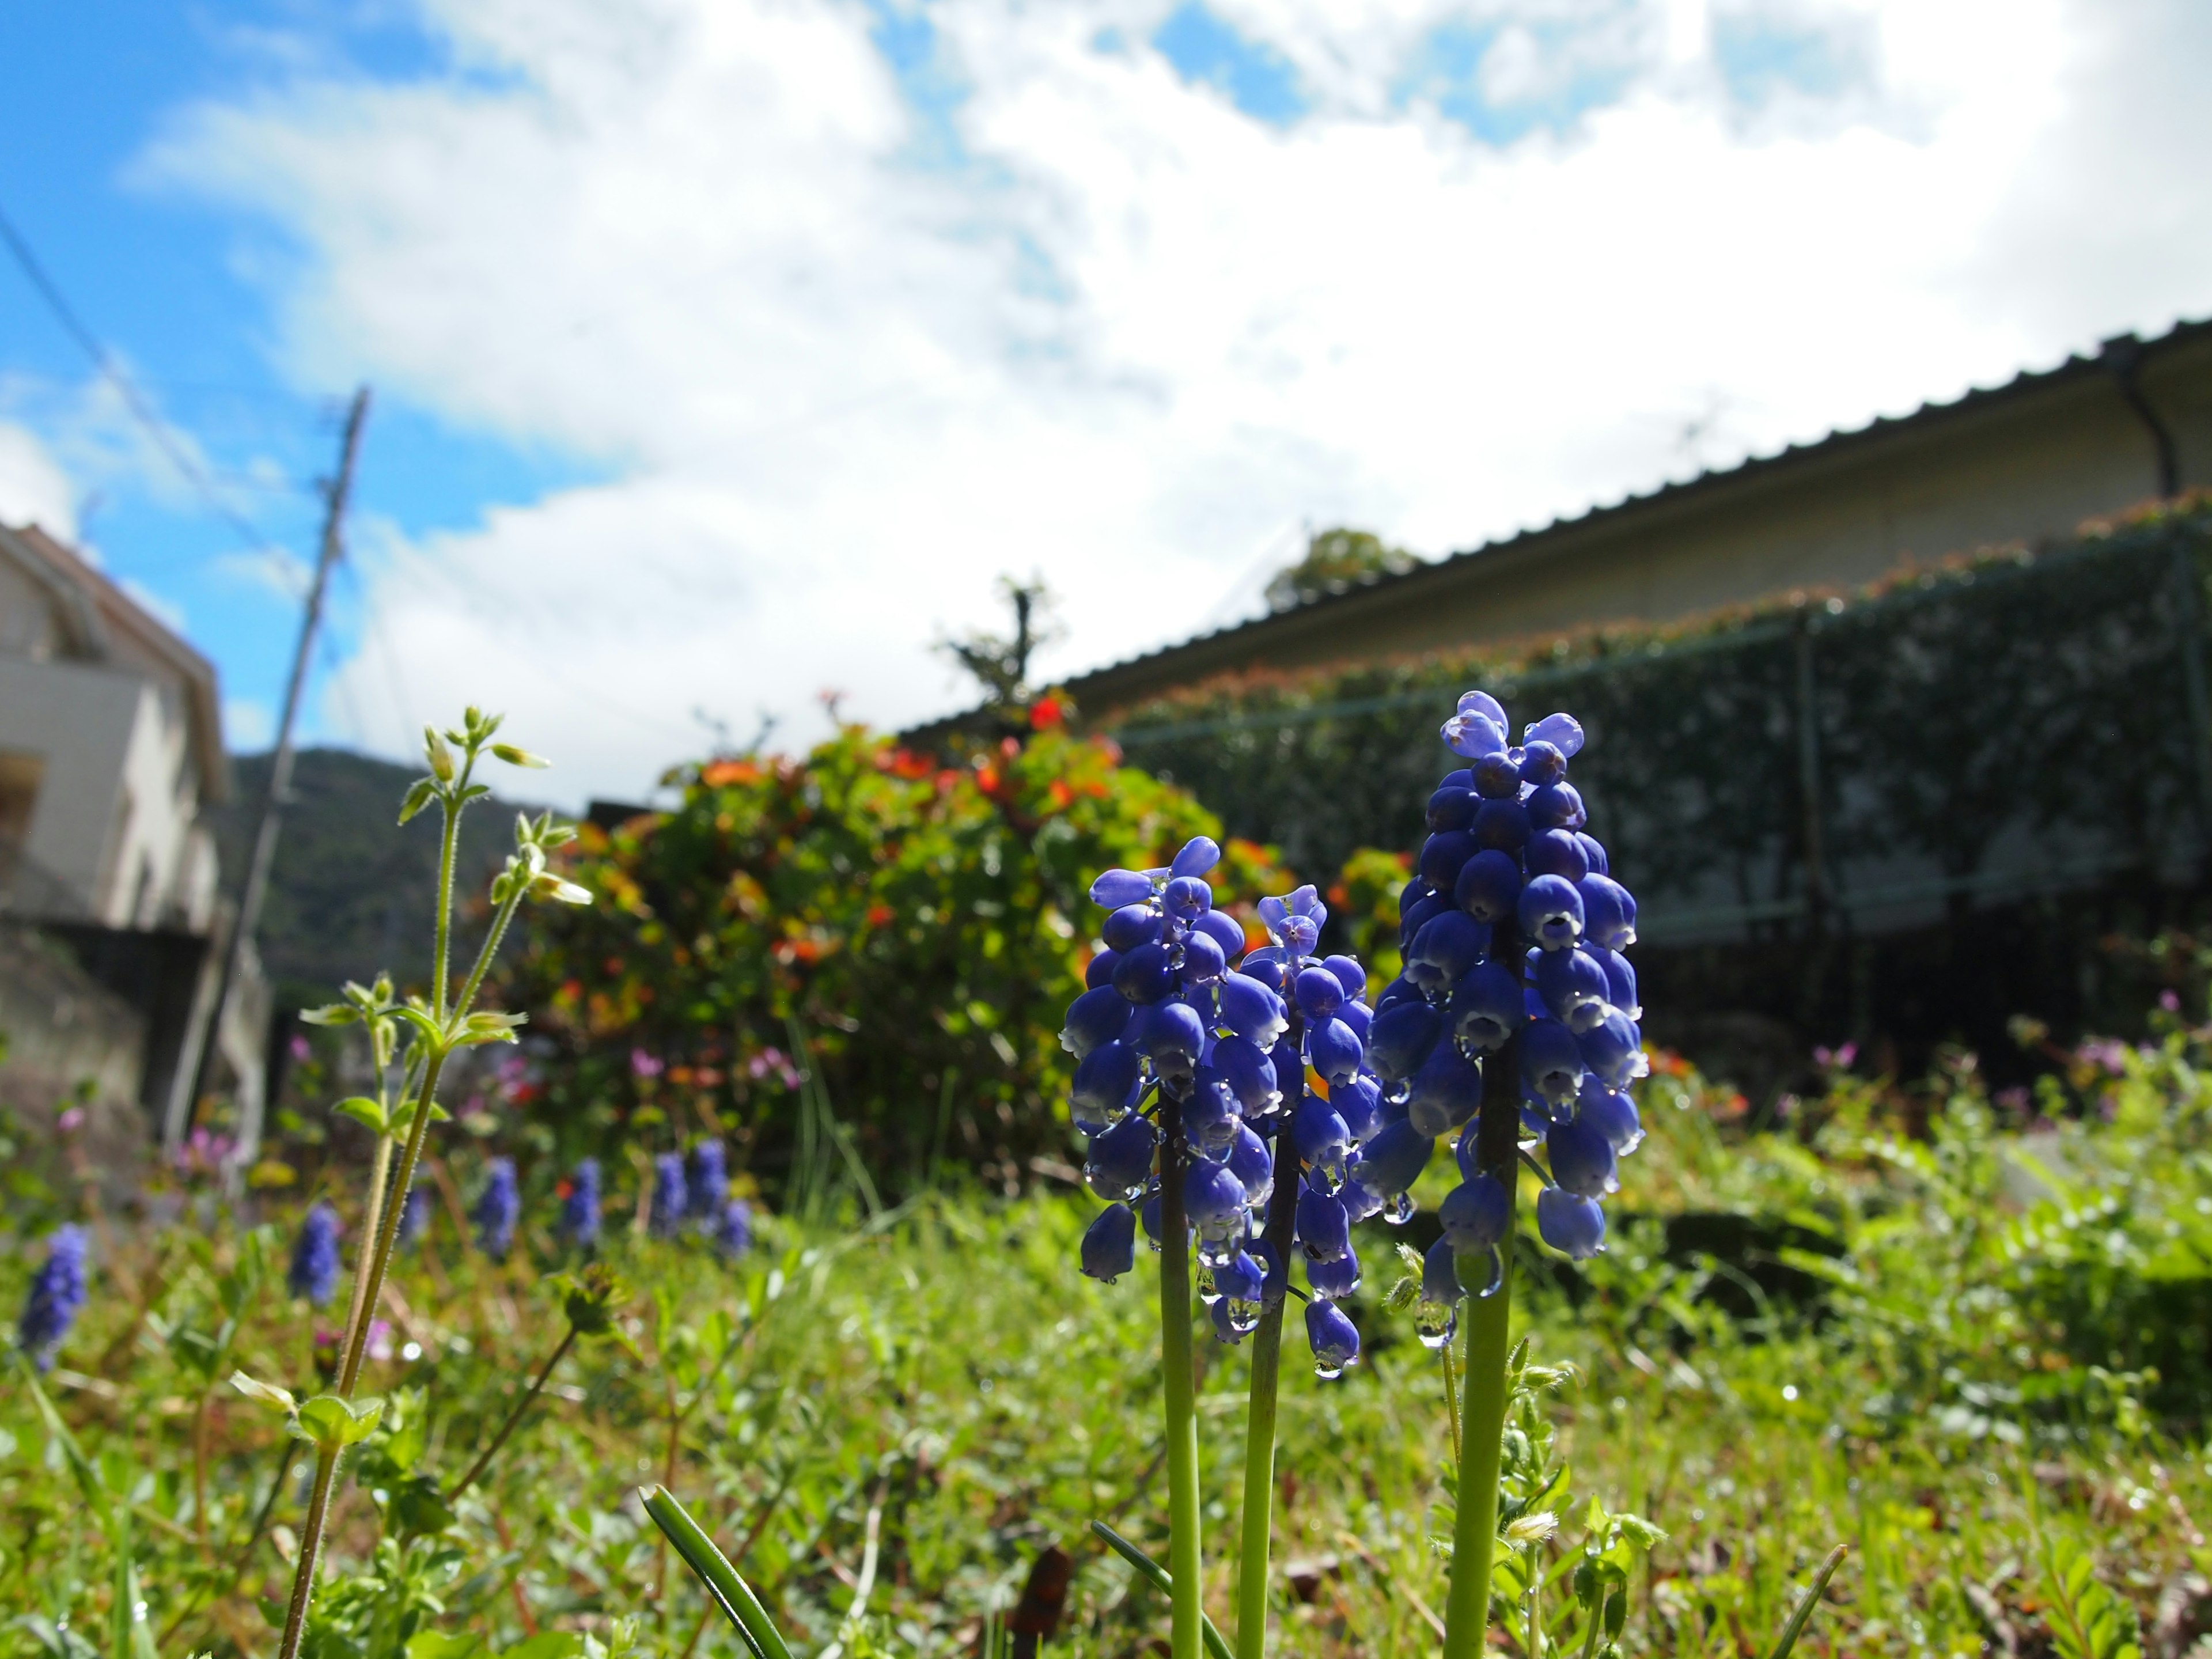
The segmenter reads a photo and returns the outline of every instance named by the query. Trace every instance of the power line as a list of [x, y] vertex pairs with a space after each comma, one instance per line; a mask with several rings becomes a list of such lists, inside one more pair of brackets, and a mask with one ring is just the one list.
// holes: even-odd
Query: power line
[[0, 210], [0, 236], [33, 286], [64, 328], [123, 399], [125, 408], [179, 471], [201, 495], [214, 514], [257, 549], [274, 550], [275, 544], [250, 520], [224, 501], [207, 471], [171, 428], [157, 414], [66, 298], [4, 210]]

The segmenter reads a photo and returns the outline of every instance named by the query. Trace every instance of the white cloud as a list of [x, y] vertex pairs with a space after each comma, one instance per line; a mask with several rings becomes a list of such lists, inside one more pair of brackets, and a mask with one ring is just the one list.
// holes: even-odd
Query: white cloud
[[[906, 100], [860, 5], [832, 0], [440, 0], [435, 16], [468, 73], [398, 86], [303, 77], [283, 93], [192, 112], [150, 161], [157, 173], [280, 222], [307, 252], [276, 298], [293, 366], [322, 384], [362, 377], [451, 419], [586, 456], [614, 479], [489, 513], [481, 525], [392, 547], [371, 577], [384, 647], [354, 659], [365, 707], [485, 701], [513, 708], [524, 740], [559, 753], [569, 789], [632, 793], [700, 738], [695, 705], [745, 731], [765, 706], [803, 737], [816, 691], [836, 684], [860, 716], [893, 724], [954, 706], [962, 690], [927, 647], [937, 629], [990, 619], [994, 574], [1040, 568], [1072, 602], [1067, 672], [1176, 639], [1207, 620], [1285, 520], [1355, 520], [1431, 553], [1461, 547], [1691, 470], [2046, 364], [2120, 326], [2153, 330], [2212, 304], [2211, 101], [2198, 98], [2206, 26], [2185, 0], [2119, 10], [2082, 0], [1912, 0], [1752, 8], [1832, 51], [1837, 82], [1741, 102], [1716, 54], [1717, 30], [1743, 5], [1220, 0], [1216, 10], [1292, 63], [1310, 110], [1286, 127], [1255, 122], [1142, 46], [1098, 50], [1102, 29], [1143, 41], [1166, 5], [944, 0], [927, 10], [965, 95], [945, 134]], [[1503, 148], [1473, 137], [1420, 65], [1454, 19], [1508, 41], [1469, 94], [1548, 96], [1602, 83]]]
[[0, 420], [0, 524], [19, 526], [34, 522], [58, 538], [68, 542], [76, 535], [76, 512], [70, 481], [58, 460], [40, 438], [25, 427]]
[[228, 696], [222, 702], [222, 720], [226, 747], [234, 754], [249, 754], [265, 750], [274, 743], [275, 718], [268, 706], [258, 700]]

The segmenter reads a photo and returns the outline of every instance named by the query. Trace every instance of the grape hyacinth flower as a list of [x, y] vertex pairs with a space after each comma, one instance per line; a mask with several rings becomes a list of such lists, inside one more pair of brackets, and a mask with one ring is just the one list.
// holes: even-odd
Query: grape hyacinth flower
[[[1420, 1332], [1430, 1346], [1449, 1342], [1465, 1285], [1477, 1297], [1468, 1318], [1460, 1492], [1480, 1495], [1457, 1513], [1445, 1649], [1449, 1659], [1480, 1654], [1489, 1605], [1516, 1194], [1523, 1166], [1542, 1178], [1535, 1224], [1544, 1243], [1578, 1261], [1604, 1248], [1602, 1198], [1619, 1189], [1618, 1163], [1642, 1138], [1630, 1087], [1645, 1073], [1635, 974], [1623, 953], [1636, 943], [1636, 900], [1612, 874], [1607, 849], [1586, 830], [1587, 808], [1567, 772], [1585, 737], [1572, 716], [1556, 713], [1528, 726], [1515, 745], [1504, 707], [1478, 690], [1462, 696], [1441, 737], [1464, 765], [1445, 775], [1427, 802], [1428, 836], [1401, 902], [1404, 974], [1378, 996], [1371, 1044], [1378, 1070], [1414, 1137], [1450, 1139], [1462, 1180], [1438, 1207], [1443, 1237], [1424, 1261]], [[1404, 1157], [1406, 1169], [1426, 1161], [1427, 1146]]]
[[403, 1204], [397, 1235], [398, 1242], [410, 1248], [417, 1244], [427, 1233], [430, 1218], [429, 1195], [426, 1188], [416, 1185], [411, 1186]]
[[51, 1370], [59, 1346], [88, 1299], [86, 1262], [88, 1237], [82, 1227], [67, 1224], [55, 1231], [49, 1239], [47, 1259], [33, 1279], [18, 1327], [19, 1344], [41, 1372]]
[[658, 1155], [655, 1160], [655, 1183], [653, 1197], [651, 1219], [652, 1230], [660, 1237], [675, 1237], [687, 1212], [689, 1198], [684, 1157], [673, 1152]]
[[693, 1150], [690, 1178], [687, 1193], [687, 1208], [696, 1215], [701, 1227], [712, 1231], [720, 1227], [729, 1186], [724, 1145], [718, 1138], [702, 1140]]
[[714, 1230], [714, 1243], [726, 1258], [735, 1260], [747, 1254], [751, 1248], [753, 1235], [753, 1217], [750, 1205], [742, 1197], [730, 1197], [722, 1202]]
[[574, 1166], [562, 1197], [560, 1231], [562, 1239], [579, 1249], [596, 1245], [599, 1237], [603, 1201], [600, 1166], [596, 1158], [585, 1157]]
[[477, 1249], [495, 1261], [504, 1261], [512, 1249], [521, 1206], [514, 1160], [502, 1157], [489, 1160], [486, 1183], [471, 1213], [477, 1230]]
[[326, 1305], [333, 1296], [340, 1268], [338, 1240], [339, 1223], [336, 1210], [327, 1202], [317, 1202], [306, 1212], [296, 1237], [288, 1273], [287, 1285], [291, 1293], [318, 1307]]

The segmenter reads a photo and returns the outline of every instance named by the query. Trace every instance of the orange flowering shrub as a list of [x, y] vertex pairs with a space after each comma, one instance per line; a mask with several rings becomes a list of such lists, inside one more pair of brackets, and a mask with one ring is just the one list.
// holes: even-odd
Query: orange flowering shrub
[[[1072, 1067], [1056, 1037], [1063, 1009], [1080, 989], [1097, 919], [1085, 891], [1098, 868], [1161, 864], [1192, 835], [1221, 836], [1218, 821], [1186, 793], [1123, 764], [1111, 743], [1070, 736], [1056, 702], [1033, 708], [1030, 732], [954, 760], [919, 753], [859, 727], [848, 727], [806, 756], [714, 759], [675, 771], [681, 805], [610, 831], [584, 827], [567, 869], [599, 900], [537, 933], [510, 995], [556, 1042], [543, 1078], [551, 1127], [579, 1151], [627, 1138], [660, 1151], [702, 1132], [726, 1137], [738, 1161], [777, 1181], [823, 1099], [878, 1186], [907, 1186], [945, 1159], [1012, 1183], [1069, 1155], [1062, 1094]], [[1228, 908], [1247, 919], [1255, 898], [1291, 885], [1269, 849], [1229, 839], [1214, 881]]]

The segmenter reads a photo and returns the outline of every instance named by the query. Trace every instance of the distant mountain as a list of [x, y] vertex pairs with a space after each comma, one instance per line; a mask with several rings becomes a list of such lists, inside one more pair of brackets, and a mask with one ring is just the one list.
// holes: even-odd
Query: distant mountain
[[[440, 817], [434, 808], [402, 827], [396, 824], [398, 805], [421, 770], [338, 750], [313, 749], [300, 752], [257, 938], [282, 1012], [331, 1000], [348, 978], [365, 981], [388, 967], [403, 986], [423, 986], [430, 968], [429, 937], [437, 873]], [[465, 902], [454, 951], [473, 950], [480, 933], [484, 885], [512, 846], [516, 805], [494, 797], [476, 802], [464, 817], [455, 885]], [[237, 892], [267, 785], [270, 756], [234, 757], [234, 799], [210, 814], [219, 842], [225, 894]]]

